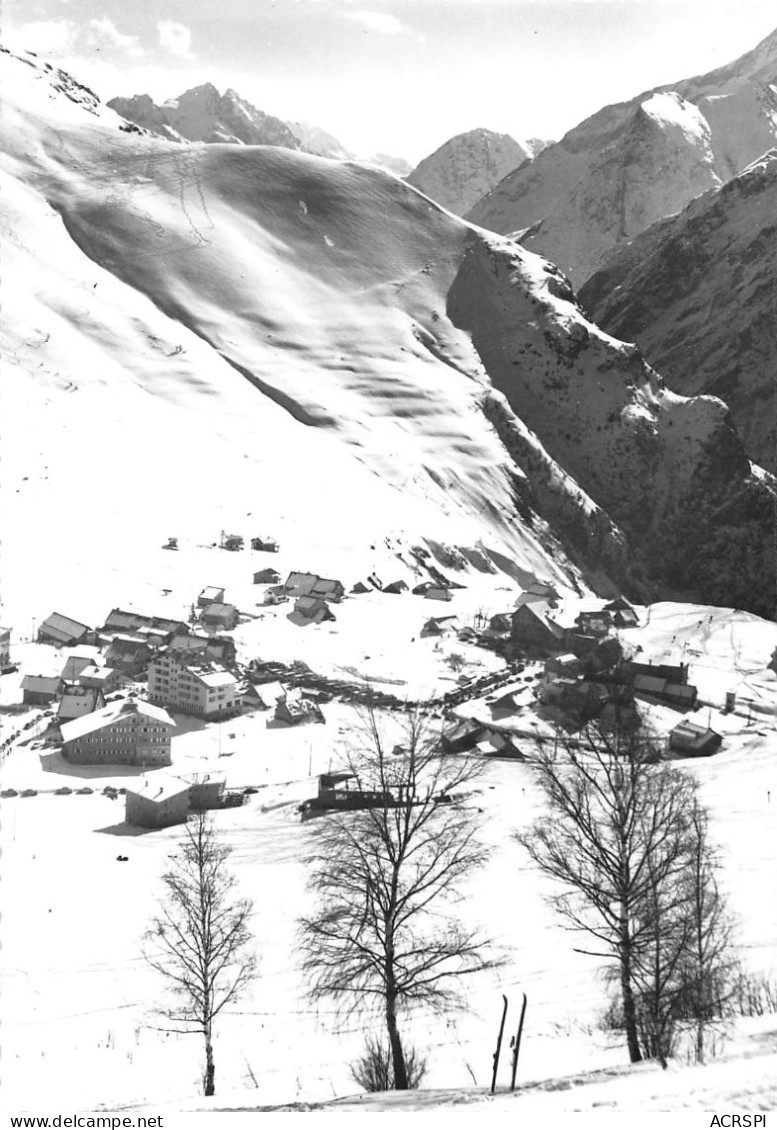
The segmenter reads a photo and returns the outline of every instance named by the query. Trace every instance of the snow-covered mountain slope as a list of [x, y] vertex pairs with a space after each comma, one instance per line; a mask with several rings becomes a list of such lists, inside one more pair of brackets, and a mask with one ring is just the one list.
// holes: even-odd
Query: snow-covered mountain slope
[[719, 400], [686, 400], [665, 390], [634, 348], [616, 341], [586, 321], [556, 269], [511, 242], [477, 230], [443, 211], [403, 182], [374, 170], [269, 147], [177, 145], [132, 132], [110, 110], [71, 99], [66, 80], [4, 53], [5, 86], [18, 102], [4, 108], [6, 200], [5, 326], [6, 527], [25, 532], [5, 542], [6, 598], [30, 599], [30, 560], [46, 560], [52, 544], [64, 545], [90, 570], [122, 568], [139, 533], [132, 510], [140, 508], [144, 539], [185, 533], [202, 541], [246, 514], [261, 515], [262, 526], [287, 523], [296, 541], [346, 555], [357, 580], [378, 540], [398, 532], [406, 541], [427, 538], [465, 548], [478, 567], [549, 576], [570, 587], [587, 578], [663, 593], [682, 591], [772, 614], [771, 562], [761, 559], [774, 494], [770, 482], [752, 471]]
[[464, 215], [511, 171], [533, 156], [531, 151], [508, 135], [482, 129], [475, 129], [451, 138], [430, 155], [423, 159], [407, 178], [410, 183], [454, 213]]
[[222, 95], [211, 83], [193, 88], [157, 107], [147, 95], [113, 99], [107, 104], [124, 118], [166, 139], [195, 141], [240, 143], [248, 145], [274, 145], [296, 150], [303, 148], [302, 142], [286, 123], [258, 109], [230, 89]]
[[657, 224], [613, 255], [580, 291], [580, 301], [594, 319], [611, 333], [636, 342], [676, 389], [687, 395], [708, 393], [726, 400], [750, 458], [772, 471], [777, 470], [777, 169], [777, 150], [772, 150], [737, 177], [692, 202], [682, 213]]
[[354, 159], [354, 154], [347, 150], [340, 141], [328, 132], [313, 124], [305, 122], [288, 121], [287, 126], [298, 140], [302, 150], [318, 156], [341, 160]]
[[512, 173], [470, 210], [468, 219], [499, 232], [522, 232], [525, 245], [551, 258], [579, 285], [597, 269], [612, 248], [626, 241], [656, 221], [685, 207], [690, 200], [734, 175], [773, 145], [777, 134], [777, 30], [752, 51], [724, 68], [639, 95], [631, 101], [606, 107], [570, 131], [562, 140], [546, 148], [531, 164]]

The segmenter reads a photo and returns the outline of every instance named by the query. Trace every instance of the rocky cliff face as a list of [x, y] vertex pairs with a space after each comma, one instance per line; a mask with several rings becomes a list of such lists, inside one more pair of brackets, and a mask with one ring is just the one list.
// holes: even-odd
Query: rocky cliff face
[[505, 134], [500, 134], [484, 129], [477, 129], [455, 136], [418, 164], [407, 179], [410, 183], [454, 213], [464, 215], [511, 171], [533, 156], [532, 151]]
[[777, 150], [771, 151], [721, 188], [701, 196], [679, 214], [648, 230], [617, 253], [580, 290], [580, 301], [598, 323], [618, 337], [636, 341], [676, 390], [688, 395], [708, 393], [725, 400], [750, 458], [773, 472], [777, 469], [777, 228]]
[[579, 285], [601, 265], [611, 249], [623, 243], [660, 218], [681, 210], [693, 197], [715, 187], [761, 155], [777, 137], [777, 31], [736, 62], [707, 74], [648, 92], [628, 102], [607, 107], [573, 129], [559, 142], [549, 146], [529, 165], [512, 172], [468, 213], [469, 220], [499, 232], [519, 232], [524, 244], [553, 259]]

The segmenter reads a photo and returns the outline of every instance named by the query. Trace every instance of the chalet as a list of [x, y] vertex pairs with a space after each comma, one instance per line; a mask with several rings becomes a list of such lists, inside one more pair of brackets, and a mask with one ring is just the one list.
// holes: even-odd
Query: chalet
[[575, 678], [581, 674], [582, 668], [580, 660], [574, 653], [569, 652], [563, 654], [549, 657], [545, 662], [544, 669], [546, 673]]
[[306, 620], [316, 623], [336, 619], [325, 600], [311, 595], [303, 595], [296, 599], [294, 607], [296, 613]]
[[157, 774], [152, 777], [146, 777], [138, 787], [127, 789], [125, 804], [125, 818], [127, 823], [148, 828], [162, 828], [186, 822], [189, 810], [190, 787], [187, 783], [175, 777]]
[[251, 548], [256, 551], [275, 552], [279, 552], [279, 543], [273, 538], [265, 536], [260, 536], [251, 538]]
[[547, 603], [533, 602], [520, 605], [512, 615], [511, 646], [513, 651], [534, 651], [547, 652], [560, 651], [563, 645], [565, 634], [563, 630], [550, 616], [550, 607]]
[[197, 607], [204, 608], [212, 604], [224, 603], [225, 589], [217, 586], [207, 586], [199, 594], [197, 598]]
[[590, 681], [571, 679], [564, 677], [545, 676], [540, 685], [540, 696], [542, 701], [548, 705], [556, 706], [565, 713], [592, 718], [602, 711], [609, 695], [605, 686]]
[[238, 682], [235, 676], [218, 663], [204, 661], [197, 655], [185, 650], [169, 649], [157, 655], [149, 665], [148, 676], [148, 692], [150, 700], [187, 714], [211, 719], [233, 716], [238, 708], [237, 696]]
[[278, 700], [275, 710], [275, 719], [288, 725], [296, 725], [309, 722], [324, 722], [325, 718], [319, 706], [310, 700], [287, 692]]
[[220, 630], [232, 630], [237, 626], [239, 619], [238, 610], [233, 604], [213, 603], [203, 608], [199, 616], [201, 623], [209, 627]]
[[57, 712], [57, 719], [60, 724], [64, 723], [101, 709], [106, 705], [103, 692], [99, 689], [86, 687], [76, 684], [66, 684], [63, 689]]
[[559, 594], [555, 587], [551, 584], [535, 580], [521, 593], [515, 602], [514, 608], [518, 608], [525, 604], [536, 603], [547, 603], [551, 608], [557, 605], [559, 598]]
[[170, 764], [171, 733], [176, 724], [165, 710], [146, 702], [120, 702], [112, 703], [99, 710], [62, 724], [63, 756], [69, 761], [79, 764], [116, 764], [157, 766]]
[[85, 688], [100, 689], [105, 696], [115, 691], [122, 684], [122, 675], [114, 668], [105, 666], [91, 665], [82, 670], [77, 678], [78, 684]]
[[83, 670], [97, 662], [99, 653], [96, 649], [92, 649], [88, 652], [79, 653], [77, 652], [69, 655], [61, 672], [62, 679], [66, 682], [72, 682], [77, 680]]
[[263, 602], [266, 605], [276, 605], [287, 602], [289, 599], [281, 585], [281, 592], [277, 591], [277, 586], [270, 586], [265, 592]]
[[175, 634], [188, 634], [189, 626], [183, 621], [117, 609], [113, 609], [109, 615], [100, 631], [103, 636], [111, 637], [117, 634], [138, 636], [142, 630], [146, 630], [146, 639], [149, 640], [149, 632], [155, 636], [154, 645], [167, 644]]
[[244, 546], [244, 539], [242, 536], [233, 534], [222, 536], [221, 545], [223, 549], [233, 552], [243, 550]]
[[683, 719], [670, 733], [667, 747], [671, 750], [686, 753], [692, 756], [708, 756], [713, 754], [720, 748], [723, 738], [711, 729]]
[[147, 668], [153, 653], [152, 649], [143, 637], [132, 635], [117, 634], [113, 638], [105, 653], [106, 664], [132, 679], [136, 678]]
[[696, 687], [685, 683], [673, 683], [666, 679], [653, 675], [637, 674], [634, 679], [633, 686], [635, 694], [656, 699], [680, 709], [691, 709], [695, 708], [698, 692]]
[[421, 638], [431, 637], [439, 637], [455, 633], [459, 630], [459, 622], [457, 616], [445, 616], [443, 617], [433, 617], [426, 621], [420, 632]]
[[398, 580], [387, 584], [389, 585], [384, 586], [383, 591], [390, 594], [400, 594], [409, 590], [406, 582], [402, 580]]
[[279, 572], [272, 568], [266, 568], [253, 573], [253, 584], [277, 584], [281, 581], [281, 576]]
[[227, 667], [232, 667], [236, 660], [236, 646], [232, 637], [191, 633], [187, 635], [176, 635], [170, 640], [169, 647], [171, 651], [177, 651], [186, 652], [197, 661], [214, 662], [219, 663]]
[[323, 578], [315, 574], [295, 572], [290, 572], [284, 586], [286, 593], [297, 597], [308, 596], [337, 602], [341, 600], [345, 593], [345, 588], [339, 580], [328, 578]]
[[608, 634], [612, 626], [612, 614], [602, 609], [595, 611], [583, 611], [577, 617], [575, 622], [579, 633], [587, 636], [602, 637]]
[[453, 726], [444, 732], [441, 737], [441, 747], [443, 752], [447, 754], [454, 754], [468, 751], [474, 748], [479, 740], [483, 738], [485, 731], [483, 724], [475, 719], [462, 719], [456, 721]]
[[23, 703], [29, 705], [48, 705], [56, 700], [62, 687], [62, 678], [58, 675], [45, 676], [41, 675], [25, 675], [21, 684], [23, 695]]
[[614, 626], [620, 628], [627, 628], [639, 626], [639, 618], [635, 609], [626, 598], [622, 596], [604, 606], [605, 610], [611, 613]]
[[115, 608], [109, 614], [103, 626], [100, 630], [102, 634], [110, 635], [135, 633], [139, 628], [151, 626], [153, 618], [142, 613], [130, 612]]
[[54, 644], [56, 646], [75, 646], [86, 642], [91, 631], [88, 626], [56, 612], [51, 614], [40, 626], [37, 635], [38, 642]]
[[11, 628], [0, 627], [0, 673], [10, 664], [10, 646]]

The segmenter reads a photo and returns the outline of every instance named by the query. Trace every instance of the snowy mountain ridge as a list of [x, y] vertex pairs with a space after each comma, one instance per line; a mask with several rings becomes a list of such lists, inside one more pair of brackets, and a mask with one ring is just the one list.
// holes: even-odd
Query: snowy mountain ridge
[[551, 258], [579, 285], [602, 265], [609, 252], [663, 217], [681, 210], [695, 197], [727, 180], [775, 144], [777, 129], [777, 31], [739, 60], [701, 76], [653, 89], [623, 103], [605, 107], [544, 150], [532, 163], [514, 171], [472, 208], [466, 218], [499, 232], [520, 232], [523, 244]]
[[146, 94], [111, 99], [107, 105], [128, 121], [163, 139], [179, 142], [227, 143], [249, 145], [271, 145], [338, 160], [359, 160], [401, 176], [409, 172], [410, 167], [404, 159], [381, 153], [359, 158], [344, 147], [340, 141], [319, 127], [305, 122], [286, 122], [259, 109], [230, 88], [222, 95], [212, 83], [204, 83], [158, 105]]
[[[510, 241], [472, 228], [397, 179], [364, 167], [333, 162], [281, 148], [229, 145], [183, 146], [132, 132], [109, 110], [86, 113], [69, 100], [65, 110], [46, 84], [47, 72], [2, 55], [15, 100], [3, 113], [8, 187], [7, 273], [16, 279], [5, 308], [7, 354], [14, 359], [6, 476], [14, 484], [8, 521], [21, 523], [34, 498], [45, 542], [64, 521], [78, 553], [108, 566], [129, 534], [107, 478], [101, 529], [69, 513], [64, 501], [99, 459], [132, 470], [138, 491], [158, 494], [159, 469], [138, 456], [138, 432], [166, 451], [167, 494], [177, 505], [148, 512], [149, 537], [165, 537], [171, 523], [203, 541], [206, 526], [228, 527], [239, 513], [253, 512], [260, 484], [280, 480], [285, 486], [262, 502], [267, 522], [293, 523], [295, 539], [368, 561], [375, 542], [398, 530], [406, 542], [430, 539], [466, 550], [481, 568], [550, 577], [573, 589], [588, 585], [702, 593], [714, 601], [772, 612], [771, 569], [746, 549], [769, 521], [773, 495], [769, 479], [753, 474], [721, 402], [711, 398], [684, 399], [668, 392], [634, 347], [614, 340], [585, 319], [559, 271]], [[9, 584], [24, 590], [30, 545], [8, 550]], [[326, 498], [353, 499], [349, 509], [327, 507]], [[40, 437], [40, 450], [19, 440], [31, 430]], [[95, 436], [93, 419], [111, 421]]]
[[636, 341], [676, 389], [689, 396], [704, 393], [718, 396], [730, 406], [733, 420], [751, 458], [773, 472], [777, 469], [777, 421], [774, 374], [777, 366], [777, 272], [775, 268], [775, 217], [777, 213], [777, 150], [773, 149], [722, 186], [696, 199], [680, 213], [654, 225], [611, 256], [580, 290], [580, 301], [598, 323], [612, 333]]

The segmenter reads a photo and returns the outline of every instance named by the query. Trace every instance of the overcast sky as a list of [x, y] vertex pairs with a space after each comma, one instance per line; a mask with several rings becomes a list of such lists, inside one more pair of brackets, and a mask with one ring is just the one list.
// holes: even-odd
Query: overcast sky
[[602, 105], [627, 98], [643, 90], [712, 69], [751, 48], [777, 26], [775, 0], [3, 0], [3, 41], [12, 48], [26, 47], [70, 70], [103, 98], [147, 92], [159, 102], [204, 81], [234, 89], [267, 113], [319, 124], [363, 157], [379, 150], [417, 161], [456, 133], [481, 126], [523, 138], [534, 136], [556, 138]]

